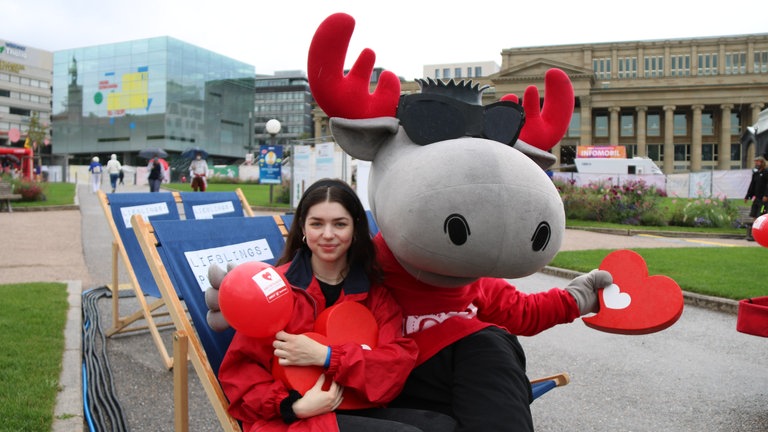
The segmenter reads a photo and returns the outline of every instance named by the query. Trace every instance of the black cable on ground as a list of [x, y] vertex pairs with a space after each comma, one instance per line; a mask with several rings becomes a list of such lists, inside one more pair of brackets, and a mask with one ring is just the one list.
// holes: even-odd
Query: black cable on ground
[[106, 347], [106, 337], [101, 327], [98, 305], [98, 300], [104, 297], [111, 297], [111, 292], [106, 286], [85, 291], [82, 296], [83, 330], [83, 397], [85, 418], [91, 431], [128, 431], [126, 418], [116, 394]]

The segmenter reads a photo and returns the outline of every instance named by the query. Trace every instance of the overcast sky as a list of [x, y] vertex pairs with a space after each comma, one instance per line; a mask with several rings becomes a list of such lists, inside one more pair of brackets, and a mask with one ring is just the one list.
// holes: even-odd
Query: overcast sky
[[253, 65], [258, 74], [270, 74], [277, 70], [306, 70], [307, 50], [315, 29], [324, 18], [335, 12], [347, 12], [357, 21], [347, 57], [347, 67], [351, 66], [362, 48], [369, 47], [377, 53], [376, 66], [386, 68], [407, 79], [422, 77], [422, 65], [492, 60], [501, 65], [501, 51], [506, 48], [582, 43], [736, 35], [768, 32], [768, 23], [765, 19], [765, 0], [734, 0], [719, 3], [673, 0], [612, 1], [574, 0], [490, 0], [460, 3], [462, 7], [455, 7], [448, 2], [409, 0], [372, 1], [360, 0], [323, 1], [319, 0], [130, 0], [122, 1], [68, 0], [0, 0], [2, 15], [1, 38], [34, 48], [52, 51], [160, 36], [170, 36]]

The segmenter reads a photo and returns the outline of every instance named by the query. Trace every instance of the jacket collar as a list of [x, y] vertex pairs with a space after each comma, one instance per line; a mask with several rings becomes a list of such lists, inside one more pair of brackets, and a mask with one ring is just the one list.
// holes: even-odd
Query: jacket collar
[[[314, 278], [313, 272], [311, 266], [311, 253], [303, 249], [299, 249], [290, 264], [288, 269], [285, 273], [286, 277], [291, 284], [302, 289], [306, 290]], [[360, 265], [353, 265], [344, 281], [344, 284], [342, 288], [345, 295], [368, 293], [370, 284], [369, 279]]]

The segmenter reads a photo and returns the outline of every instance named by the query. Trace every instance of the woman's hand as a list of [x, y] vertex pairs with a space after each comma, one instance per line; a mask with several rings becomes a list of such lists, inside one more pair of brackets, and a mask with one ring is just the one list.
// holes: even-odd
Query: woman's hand
[[276, 338], [273, 343], [274, 351], [274, 356], [278, 358], [279, 364], [283, 366], [324, 366], [328, 351], [328, 346], [322, 344], [304, 335], [295, 335], [282, 331], [276, 333]]
[[314, 386], [308, 390], [305, 394], [291, 406], [297, 418], [306, 418], [334, 411], [340, 405], [343, 400], [343, 387], [332, 380], [328, 390], [321, 390], [326, 379], [324, 374], [320, 374]]

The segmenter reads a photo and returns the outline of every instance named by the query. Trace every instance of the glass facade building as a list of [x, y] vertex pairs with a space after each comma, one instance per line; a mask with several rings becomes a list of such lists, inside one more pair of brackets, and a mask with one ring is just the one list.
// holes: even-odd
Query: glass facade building
[[201, 147], [210, 153], [209, 162], [215, 158], [228, 159], [244, 157], [244, 148], [249, 142], [249, 113], [253, 111], [255, 67], [169, 37], [147, 39], [59, 51], [53, 54], [53, 154], [73, 156], [71, 163], [87, 163], [93, 155], [117, 154], [124, 163], [147, 163], [137, 157], [138, 151], [147, 148], [162, 148], [172, 156], [190, 147]]
[[275, 144], [286, 144], [292, 141], [311, 138], [313, 134], [313, 124], [312, 115], [313, 99], [309, 87], [308, 80], [305, 73], [301, 71], [277, 71], [274, 76], [257, 76], [255, 82], [254, 131], [255, 145], [272, 143], [272, 138], [265, 130], [266, 122], [273, 118], [281, 122], [281, 130], [275, 137]]

